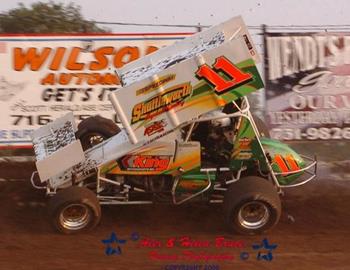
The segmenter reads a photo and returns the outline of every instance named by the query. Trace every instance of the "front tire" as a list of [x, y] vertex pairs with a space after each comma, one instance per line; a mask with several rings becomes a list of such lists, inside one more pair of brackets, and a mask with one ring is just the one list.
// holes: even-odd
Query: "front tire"
[[50, 199], [48, 207], [49, 214], [53, 225], [59, 232], [66, 234], [75, 234], [93, 229], [99, 222], [101, 218], [101, 208], [98, 200], [95, 194], [90, 190], [83, 187], [73, 186], [66, 189], [61, 190]]
[[271, 183], [262, 178], [253, 176], [249, 176], [240, 179], [240, 180], [230, 185], [225, 195], [224, 202], [224, 210], [225, 222], [230, 231], [236, 232], [240, 234], [259, 234], [267, 231], [273, 228], [278, 223], [281, 213], [281, 201], [276, 189]]

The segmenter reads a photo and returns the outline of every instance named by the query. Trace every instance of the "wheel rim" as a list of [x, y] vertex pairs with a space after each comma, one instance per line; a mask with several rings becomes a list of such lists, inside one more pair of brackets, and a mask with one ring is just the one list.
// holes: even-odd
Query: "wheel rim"
[[87, 206], [82, 204], [73, 204], [66, 206], [62, 211], [59, 217], [61, 225], [65, 228], [69, 230], [78, 230], [84, 228], [89, 224], [91, 216], [90, 212]]
[[104, 136], [100, 135], [102, 134], [89, 134], [91, 135], [87, 136], [86, 141], [88, 145], [89, 149], [90, 148], [100, 143], [104, 140]]
[[239, 224], [243, 227], [247, 229], [258, 229], [262, 227], [268, 222], [270, 215], [270, 213], [268, 207], [262, 202], [256, 201], [252, 201], [254, 202], [249, 202], [244, 204], [240, 209], [238, 214], [238, 218]]

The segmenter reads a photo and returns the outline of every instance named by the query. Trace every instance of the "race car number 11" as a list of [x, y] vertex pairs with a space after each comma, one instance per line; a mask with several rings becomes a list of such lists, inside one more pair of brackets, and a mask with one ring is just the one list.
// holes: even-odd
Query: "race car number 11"
[[[232, 63], [224, 56], [219, 56], [216, 60], [212, 68], [205, 64], [200, 66], [196, 73], [197, 77], [203, 78], [207, 81], [214, 86], [215, 92], [220, 95], [233, 88], [239, 86], [248, 82], [252, 80], [252, 75], [248, 73], [243, 72]], [[222, 71], [232, 79], [228, 80], [217, 72]]]

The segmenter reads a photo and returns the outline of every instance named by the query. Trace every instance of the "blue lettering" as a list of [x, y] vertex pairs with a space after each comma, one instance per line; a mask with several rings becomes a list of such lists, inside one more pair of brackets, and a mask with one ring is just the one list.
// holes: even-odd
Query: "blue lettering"
[[7, 139], [8, 137], [8, 131], [6, 130], [0, 130], [0, 139]]

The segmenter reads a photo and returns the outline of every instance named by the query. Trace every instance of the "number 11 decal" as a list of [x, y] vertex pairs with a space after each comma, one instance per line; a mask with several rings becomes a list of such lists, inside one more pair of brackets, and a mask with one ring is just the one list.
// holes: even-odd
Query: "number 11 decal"
[[[249, 73], [244, 73], [232, 63], [224, 56], [219, 56], [216, 60], [212, 68], [206, 64], [200, 66], [196, 73], [197, 77], [206, 79], [210, 84], [214, 86], [215, 91], [217, 94], [221, 94], [225, 93], [229, 89], [237, 87], [250, 81], [253, 79], [252, 75]], [[232, 79], [228, 80], [222, 77], [217, 71], [222, 71]]]

